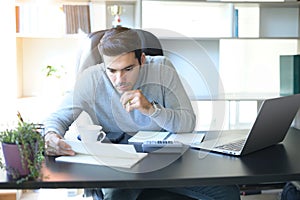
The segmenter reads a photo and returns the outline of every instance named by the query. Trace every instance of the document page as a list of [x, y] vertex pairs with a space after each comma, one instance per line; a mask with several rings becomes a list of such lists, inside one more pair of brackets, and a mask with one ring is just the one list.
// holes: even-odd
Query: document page
[[187, 145], [198, 144], [202, 142], [205, 136], [205, 132], [201, 131], [196, 131], [189, 133], [172, 133], [168, 132], [150, 131], [140, 131], [128, 140], [129, 143], [142, 143], [145, 141], [158, 141], [160, 140], [177, 141]]
[[113, 157], [130, 158], [134, 158], [138, 157], [138, 155], [133, 145], [123, 144], [117, 144], [107, 143], [95, 142], [87, 143], [79, 141], [65, 140], [65, 142], [71, 146], [73, 150], [74, 151], [79, 154], [96, 155], [106, 157]]
[[205, 133], [201, 132], [197, 132], [193, 133], [175, 133], [170, 135], [167, 139], [168, 140], [174, 141], [178, 141], [182, 143], [187, 145], [200, 144], [203, 140], [205, 136]]
[[76, 156], [61, 156], [56, 158], [56, 161], [79, 163], [109, 166], [116, 167], [131, 168], [137, 163], [145, 157], [146, 157], [147, 153], [137, 153], [133, 145], [121, 144], [110, 144], [97, 142], [93, 143], [84, 143], [80, 141], [65, 140], [65, 142], [69, 144], [76, 153]]

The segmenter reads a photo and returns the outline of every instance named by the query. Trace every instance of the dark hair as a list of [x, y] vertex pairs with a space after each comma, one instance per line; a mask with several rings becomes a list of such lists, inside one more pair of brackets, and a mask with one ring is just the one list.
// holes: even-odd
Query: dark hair
[[115, 56], [120, 55], [125, 53], [134, 52], [135, 56], [138, 60], [141, 65], [141, 56], [142, 54], [141, 41], [138, 34], [135, 30], [124, 27], [118, 26], [119, 27], [112, 28], [106, 31], [99, 44], [98, 47], [101, 55], [111, 56]]

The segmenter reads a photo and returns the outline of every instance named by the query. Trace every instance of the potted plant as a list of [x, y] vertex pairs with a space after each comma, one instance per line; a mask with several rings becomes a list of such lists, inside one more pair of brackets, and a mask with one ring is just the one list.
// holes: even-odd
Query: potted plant
[[0, 132], [0, 141], [2, 144], [2, 148], [4, 160], [2, 158], [0, 161], [0, 167], [6, 170], [8, 177], [21, 182], [31, 179], [37, 179], [41, 177], [41, 171], [40, 171], [44, 157], [43, 153], [44, 151], [44, 141], [43, 137], [38, 128], [36, 124], [24, 122], [19, 112], [18, 111], [18, 122], [17, 126], [13, 129], [8, 129], [4, 131]]

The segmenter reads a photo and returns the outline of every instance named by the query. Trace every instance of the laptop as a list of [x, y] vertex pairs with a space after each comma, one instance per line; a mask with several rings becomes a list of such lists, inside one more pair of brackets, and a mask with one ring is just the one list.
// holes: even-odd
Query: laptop
[[209, 151], [238, 156], [242, 156], [279, 143], [284, 139], [300, 107], [300, 93], [295, 95], [292, 95], [264, 100], [255, 120], [250, 130], [237, 130], [211, 131], [206, 132], [204, 141], [199, 144], [192, 144], [190, 147]]

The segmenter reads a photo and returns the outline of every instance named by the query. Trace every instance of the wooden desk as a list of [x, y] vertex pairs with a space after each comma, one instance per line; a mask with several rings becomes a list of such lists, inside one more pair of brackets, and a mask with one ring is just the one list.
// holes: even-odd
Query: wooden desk
[[42, 170], [46, 177], [41, 181], [31, 181], [20, 184], [14, 182], [8, 181], [3, 173], [0, 177], [0, 188], [5, 189], [26, 189], [49, 188], [82, 188], [105, 187], [132, 188], [153, 188], [174, 187], [204, 185], [237, 184], [248, 184], [265, 183], [282, 182], [294, 180], [300, 180], [300, 153], [299, 149], [300, 135], [300, 131], [295, 129], [291, 128], [288, 133], [283, 143], [268, 148], [242, 157], [233, 157], [224, 155], [216, 154], [190, 149], [181, 157], [174, 155], [151, 154], [131, 169], [119, 169], [102, 166], [56, 162], [53, 157], [47, 157]]

